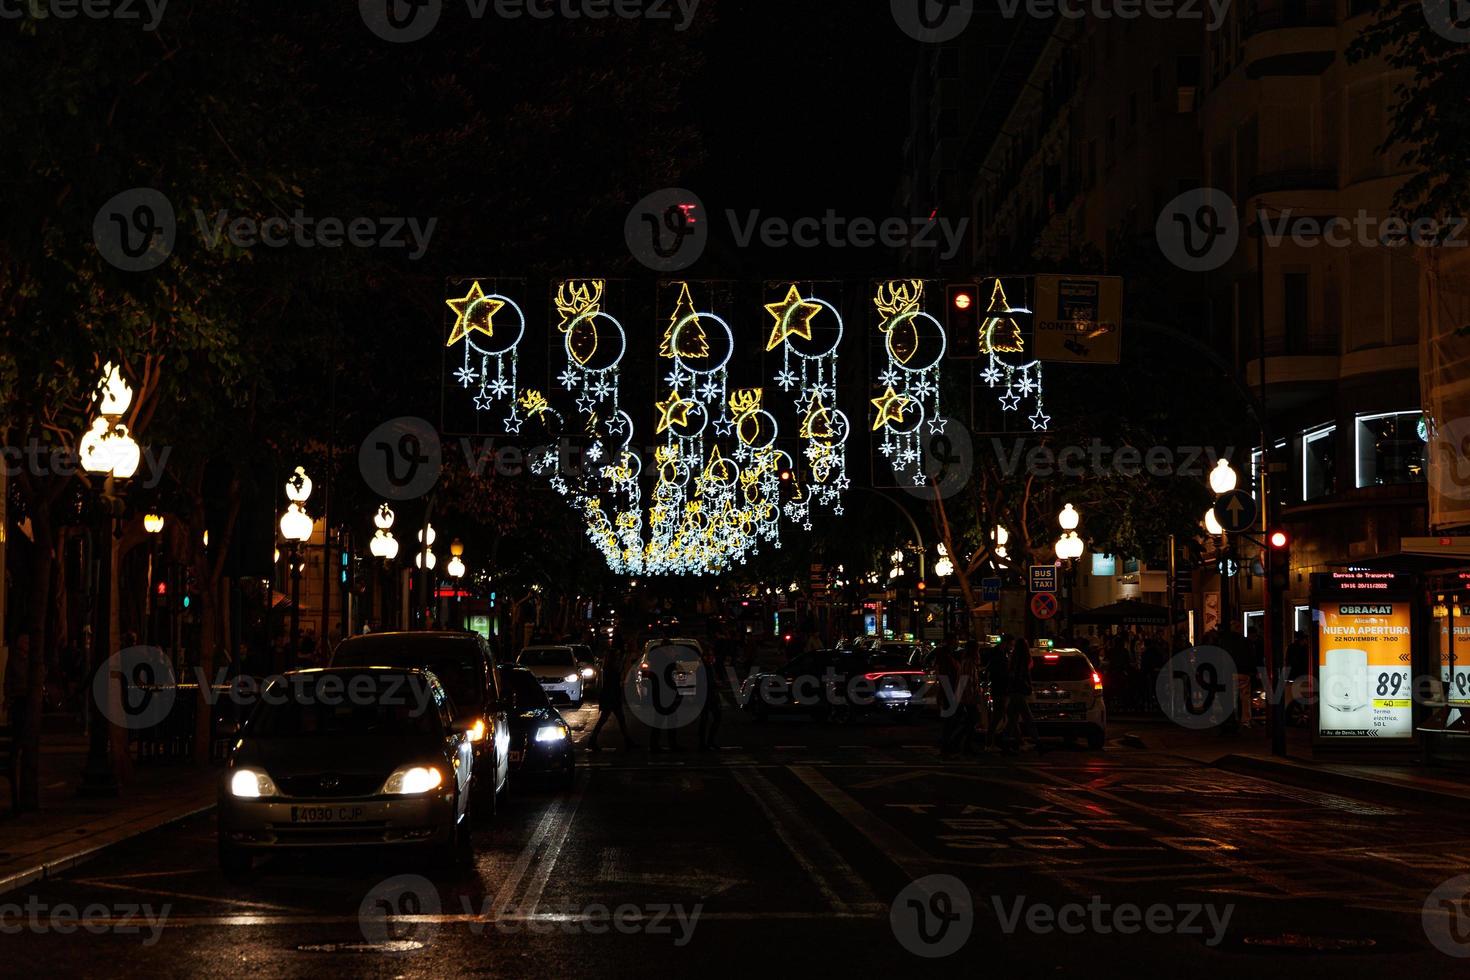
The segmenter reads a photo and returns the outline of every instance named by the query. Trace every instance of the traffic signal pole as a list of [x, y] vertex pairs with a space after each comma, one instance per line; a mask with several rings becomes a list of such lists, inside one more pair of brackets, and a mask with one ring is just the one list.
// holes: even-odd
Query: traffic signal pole
[[1276, 508], [1269, 493], [1269, 476], [1271, 468], [1271, 449], [1266, 368], [1266, 285], [1264, 208], [1258, 208], [1256, 233], [1257, 283], [1258, 369], [1262, 464], [1259, 472], [1260, 514], [1262, 539], [1265, 543], [1264, 558], [1263, 660], [1267, 666], [1267, 686], [1272, 756], [1287, 756], [1282, 653], [1282, 646], [1277, 635], [1281, 598], [1276, 582], [1276, 562], [1280, 559], [1288, 563], [1282, 574], [1289, 578], [1289, 559], [1286, 553], [1277, 555], [1269, 540], [1272, 528], [1276, 526]]

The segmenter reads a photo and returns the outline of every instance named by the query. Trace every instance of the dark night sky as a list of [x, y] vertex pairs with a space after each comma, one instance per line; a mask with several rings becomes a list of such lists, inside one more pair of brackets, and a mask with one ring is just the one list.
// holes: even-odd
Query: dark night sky
[[[908, 88], [917, 45], [900, 32], [884, 3], [834, 3], [829, 0], [782, 0], [739, 4], [723, 0], [718, 29], [709, 44], [707, 70], [690, 88], [690, 104], [699, 115], [693, 122], [704, 131], [709, 154], [708, 165], [692, 177], [691, 186], [718, 217], [716, 235], [729, 226], [722, 218], [725, 208], [754, 209], [788, 218], [824, 214], [829, 207], [846, 217], [891, 217], [908, 120]], [[793, 256], [771, 256], [772, 262]]]

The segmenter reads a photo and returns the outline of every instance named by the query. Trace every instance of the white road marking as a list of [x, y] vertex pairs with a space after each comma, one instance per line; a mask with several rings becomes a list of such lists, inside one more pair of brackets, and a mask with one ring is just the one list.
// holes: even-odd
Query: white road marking
[[[761, 773], [753, 768], [734, 769], [735, 779], [755, 802], [792, 856], [835, 912], [848, 913], [885, 908], [855, 870], [809, 822], [794, 803]], [[836, 888], [827, 876], [828, 871], [838, 880]]]
[[890, 859], [908, 876], [916, 879], [931, 873], [940, 863], [912, 841], [842, 790], [813, 768], [806, 766], [792, 766], [791, 771], [842, 818], [871, 841], [879, 852]]
[[150, 895], [179, 899], [198, 901], [202, 903], [216, 902], [227, 905], [281, 912], [306, 912], [306, 910], [287, 905], [236, 899], [220, 896], [211, 896], [151, 888], [140, 888], [136, 885], [113, 882], [97, 879], [75, 879], [75, 884], [122, 891], [137, 892], [141, 889]]
[[566, 809], [564, 818], [559, 819], [545, 854], [539, 860], [536, 872], [521, 904], [533, 915], [567, 838], [576, 813], [585, 792], [586, 781], [581, 779]]

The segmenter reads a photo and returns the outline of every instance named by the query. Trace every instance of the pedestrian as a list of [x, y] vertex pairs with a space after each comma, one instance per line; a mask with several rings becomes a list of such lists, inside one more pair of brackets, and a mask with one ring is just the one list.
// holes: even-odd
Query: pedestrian
[[32, 667], [30, 652], [30, 634], [23, 631], [16, 635], [6, 665], [4, 680], [4, 695], [9, 725], [18, 745], [28, 717], [29, 701], [29, 680]]
[[1217, 641], [1218, 646], [1228, 654], [1233, 664], [1234, 698], [1234, 725], [1227, 725], [1226, 730], [1237, 726], [1246, 729], [1250, 728], [1253, 720], [1252, 699], [1252, 679], [1259, 665], [1252, 645], [1243, 637], [1234, 631], [1232, 624], [1220, 623]]
[[958, 741], [956, 733], [962, 723], [959, 694], [961, 668], [952, 643], [944, 643], [936, 654], [935, 664], [936, 682], [939, 687], [937, 698], [941, 716], [940, 748], [942, 757], [949, 757], [952, 753], [952, 748]]
[[704, 677], [696, 682], [702, 686], [695, 689], [704, 691], [698, 720], [697, 747], [700, 751], [719, 750], [715, 738], [722, 720], [722, 707], [716, 683], [715, 657], [707, 653], [701, 657], [700, 670]]
[[1287, 720], [1292, 720], [1293, 714], [1301, 714], [1297, 704], [1298, 689], [1309, 675], [1308, 667], [1309, 651], [1306, 634], [1301, 631], [1296, 631], [1292, 641], [1288, 646], [1285, 653], [1286, 682], [1283, 693], [1287, 709]]
[[1013, 646], [1010, 667], [1010, 683], [1008, 697], [1008, 724], [1011, 729], [1013, 750], [1025, 749], [1025, 740], [1030, 741], [1040, 755], [1043, 751], [1030, 702], [1032, 693], [1031, 654], [1029, 646], [1024, 638], [1018, 638]]
[[608, 648], [600, 665], [599, 716], [588, 740], [589, 751], [601, 752], [598, 740], [599, 733], [610, 717], [616, 717], [627, 750], [637, 746], [631, 737], [625, 710], [623, 691], [624, 675], [624, 657], [620, 637], [615, 636], [614, 641]]
[[1010, 666], [1009, 661], [1010, 647], [1008, 638], [990, 649], [986, 672], [989, 691], [990, 710], [986, 733], [987, 746], [998, 745], [998, 738], [1009, 738], [1008, 713], [1008, 704], [1010, 681]]
[[960, 705], [960, 721], [958, 725], [959, 750], [965, 754], [976, 754], [975, 739], [980, 721], [980, 709], [982, 698], [982, 671], [977, 644], [972, 639], [964, 642], [959, 662], [960, 670], [960, 686], [958, 690]]

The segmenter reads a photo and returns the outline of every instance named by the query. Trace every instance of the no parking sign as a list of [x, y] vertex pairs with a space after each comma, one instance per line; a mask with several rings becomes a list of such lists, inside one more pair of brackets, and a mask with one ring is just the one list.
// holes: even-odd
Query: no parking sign
[[1038, 592], [1031, 597], [1030, 608], [1033, 615], [1042, 620], [1047, 620], [1056, 616], [1059, 608], [1057, 597], [1053, 592]]

